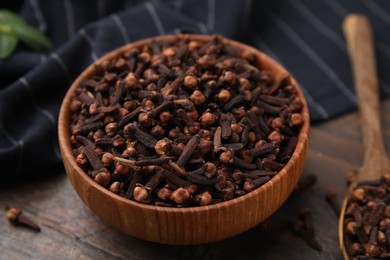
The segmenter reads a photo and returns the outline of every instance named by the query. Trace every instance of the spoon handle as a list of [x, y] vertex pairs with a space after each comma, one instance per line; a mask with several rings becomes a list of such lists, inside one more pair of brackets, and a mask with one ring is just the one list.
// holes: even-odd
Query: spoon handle
[[343, 30], [347, 43], [350, 60], [352, 65], [352, 69], [356, 92], [360, 105], [361, 122], [364, 151], [364, 159], [363, 164], [358, 176], [358, 180], [369, 180], [378, 179], [388, 168], [388, 161], [383, 143], [383, 138], [381, 130], [380, 115], [380, 106], [378, 88], [378, 82], [376, 72], [376, 63], [373, 44], [373, 39], [371, 27], [369, 21], [365, 16], [357, 14], [351, 14], [343, 21]]

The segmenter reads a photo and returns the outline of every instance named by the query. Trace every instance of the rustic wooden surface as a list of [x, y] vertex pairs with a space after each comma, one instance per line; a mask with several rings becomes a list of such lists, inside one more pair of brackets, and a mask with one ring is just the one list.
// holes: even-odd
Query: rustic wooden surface
[[[361, 143], [358, 111], [346, 115], [321, 124], [312, 126], [310, 138], [309, 151], [303, 175], [314, 174], [319, 178], [314, 186], [300, 193], [293, 194], [283, 206], [266, 222], [238, 236], [222, 241], [209, 244], [192, 246], [167, 246], [144, 241], [123, 234], [104, 223], [91, 212], [79, 199], [63, 171], [50, 173], [44, 178], [28, 182], [18, 181], [0, 182], [0, 259], [201, 259], [341, 259], [338, 243], [337, 218], [324, 199], [324, 189], [331, 188], [337, 192], [340, 204], [346, 190], [345, 179], [346, 173], [359, 167], [363, 158], [363, 147]], [[316, 237], [323, 248], [322, 252], [315, 251], [293, 233], [289, 225], [289, 220], [296, 217], [300, 207], [309, 207], [312, 211], [316, 232]], [[19, 207], [31, 215], [40, 223], [42, 230], [39, 234], [23, 228], [12, 227], [5, 218], [5, 205]], [[390, 100], [386, 100], [382, 105], [382, 124], [386, 150], [390, 152], [390, 114], [386, 113], [390, 108]]]

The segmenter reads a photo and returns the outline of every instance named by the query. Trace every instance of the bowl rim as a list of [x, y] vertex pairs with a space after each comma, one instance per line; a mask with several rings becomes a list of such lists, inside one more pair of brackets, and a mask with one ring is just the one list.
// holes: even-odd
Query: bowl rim
[[70, 131], [69, 127], [70, 121], [70, 113], [69, 108], [74, 92], [79, 86], [80, 82], [88, 76], [92, 75], [95, 70], [95, 66], [105, 60], [109, 60], [122, 55], [131, 49], [140, 47], [150, 43], [152, 40], [159, 41], [182, 39], [188, 39], [203, 42], [211, 39], [217, 35], [186, 34], [174, 34], [170, 35], [164, 35], [146, 38], [122, 46], [109, 52], [87, 66], [77, 77], [71, 84], [63, 100], [60, 108], [58, 124], [58, 135], [61, 152], [64, 162], [64, 157], [67, 157], [71, 166], [87, 183], [113, 199], [133, 207], [137, 207], [146, 210], [183, 213], [196, 210], [198, 212], [209, 211], [213, 209], [218, 209], [232, 205], [259, 195], [272, 187], [275, 181], [280, 181], [289, 174], [290, 170], [294, 165], [296, 160], [304, 154], [308, 139], [310, 123], [310, 119], [307, 102], [302, 90], [291, 73], [279, 63], [263, 52], [249, 45], [221, 36], [224, 44], [231, 45], [241, 50], [248, 50], [256, 55], [258, 59], [265, 60], [268, 66], [287, 73], [291, 76], [292, 82], [297, 92], [297, 96], [301, 99], [303, 106], [300, 114], [304, 117], [304, 122], [297, 137], [297, 144], [293, 152], [291, 157], [285, 165], [274, 177], [258, 188], [242, 196], [229, 200], [206, 206], [180, 207], [166, 207], [140, 203], [123, 197], [110, 191], [104, 187], [95, 182], [82, 168], [77, 165], [70, 140]]

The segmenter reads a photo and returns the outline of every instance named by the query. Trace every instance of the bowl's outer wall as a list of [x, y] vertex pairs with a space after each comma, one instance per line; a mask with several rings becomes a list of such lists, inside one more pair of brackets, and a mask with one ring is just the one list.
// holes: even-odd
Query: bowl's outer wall
[[[284, 168], [273, 178], [263, 186], [243, 196], [233, 200], [209, 206], [186, 208], [172, 208], [147, 205], [128, 200], [110, 192], [93, 181], [76, 163], [72, 151], [69, 126], [70, 120], [70, 103], [74, 96], [74, 92], [81, 80], [89, 77], [94, 74], [94, 65], [92, 64], [76, 79], [68, 91], [61, 107], [58, 126], [60, 147], [64, 165], [69, 179], [78, 195], [89, 208], [97, 215], [115, 228], [138, 238], [165, 244], [197, 244], [217, 241], [237, 235], [255, 226], [267, 218], [277, 210], [289, 196], [296, 185], [302, 173], [308, 144], [309, 124], [309, 115], [306, 101], [299, 87], [298, 94], [304, 104], [302, 112], [304, 119], [304, 123], [298, 137], [298, 143], [292, 157]], [[248, 50], [256, 54], [256, 58], [264, 69], [269, 69], [277, 79], [287, 71], [265, 54], [247, 45], [230, 40], [225, 41], [241, 50]], [[150, 43], [153, 39], [148, 39], [129, 44], [102, 57], [96, 63], [119, 56], [133, 48]], [[204, 42], [211, 36], [201, 35], [168, 35], [153, 38], [158, 41], [170, 39], [189, 38]], [[293, 79], [294, 84], [298, 86], [297, 82]]]

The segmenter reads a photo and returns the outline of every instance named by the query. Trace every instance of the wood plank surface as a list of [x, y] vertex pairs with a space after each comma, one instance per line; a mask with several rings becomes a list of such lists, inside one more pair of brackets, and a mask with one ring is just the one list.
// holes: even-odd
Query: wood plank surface
[[[326, 202], [324, 193], [327, 188], [331, 188], [337, 193], [340, 204], [346, 189], [346, 173], [360, 166], [363, 156], [363, 149], [360, 136], [359, 116], [357, 110], [325, 123], [312, 126], [309, 140], [309, 151], [303, 176], [313, 174], [317, 176], [317, 182], [313, 187], [298, 193], [294, 193], [280, 209], [266, 221], [258, 226], [233, 238], [209, 244], [189, 246], [174, 246], [162, 245], [140, 240], [121, 233], [104, 223], [89, 210], [78, 197], [63, 171], [50, 173], [44, 178], [27, 182], [22, 180], [4, 181], [0, 184], [0, 259], [201, 259], [341, 259], [338, 243], [337, 217]], [[292, 231], [290, 221], [298, 215], [298, 210], [303, 207], [311, 208], [316, 231], [316, 238], [323, 248], [321, 252], [312, 249]], [[20, 227], [16, 228], [7, 222], [5, 206], [18, 207], [22, 208], [26, 214], [30, 214], [40, 224], [42, 231], [38, 233]], [[390, 99], [382, 103], [382, 114], [383, 130], [386, 150], [390, 152], [390, 115], [386, 113], [390, 108]]]

